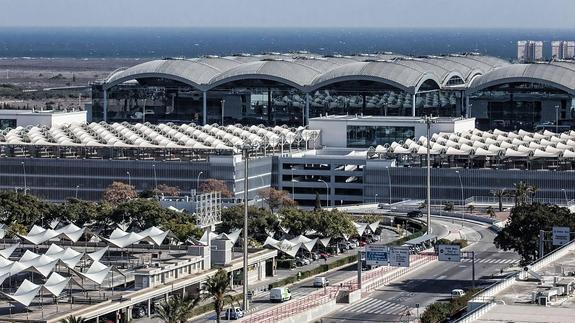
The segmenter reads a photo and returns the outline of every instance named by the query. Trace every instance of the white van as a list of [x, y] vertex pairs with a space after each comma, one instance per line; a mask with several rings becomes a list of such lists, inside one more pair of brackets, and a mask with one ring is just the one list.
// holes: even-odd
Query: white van
[[465, 295], [465, 292], [461, 289], [453, 289], [451, 292], [451, 297], [452, 299], [461, 297]]
[[313, 284], [314, 287], [324, 287], [329, 285], [329, 281], [326, 277], [322, 276], [317, 276], [319, 277], [315, 277]]
[[281, 302], [286, 301], [291, 299], [291, 294], [289, 288], [283, 287], [278, 287], [270, 290], [270, 301], [273, 302]]

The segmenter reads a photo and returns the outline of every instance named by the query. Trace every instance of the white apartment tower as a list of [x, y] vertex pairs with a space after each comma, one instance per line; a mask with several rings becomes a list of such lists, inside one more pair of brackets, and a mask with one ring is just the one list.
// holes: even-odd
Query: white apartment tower
[[525, 63], [534, 62], [543, 59], [543, 41], [522, 40], [517, 42], [517, 57], [520, 62]]
[[552, 57], [556, 59], [571, 59], [575, 58], [575, 41], [552, 41], [551, 45], [552, 47]]

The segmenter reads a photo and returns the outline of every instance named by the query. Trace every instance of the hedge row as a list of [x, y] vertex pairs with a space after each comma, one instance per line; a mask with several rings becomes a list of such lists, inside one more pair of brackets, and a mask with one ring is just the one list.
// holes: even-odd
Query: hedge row
[[268, 286], [269, 289], [283, 286], [294, 283], [302, 279], [308, 278], [330, 270], [347, 264], [352, 263], [357, 261], [357, 253], [337, 260], [328, 264], [322, 264], [310, 270], [300, 272], [299, 280], [298, 275], [290, 276], [278, 281], [273, 283]]
[[477, 294], [481, 290], [477, 289], [470, 289], [464, 296], [452, 299], [448, 302], [439, 301], [434, 303], [427, 307], [421, 318], [421, 323], [436, 323], [443, 322], [447, 320], [462, 311], [466, 307], [469, 300]]

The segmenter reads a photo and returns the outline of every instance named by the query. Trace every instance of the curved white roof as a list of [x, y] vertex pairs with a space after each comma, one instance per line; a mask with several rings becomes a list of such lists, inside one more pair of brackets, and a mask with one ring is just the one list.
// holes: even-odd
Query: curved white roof
[[250, 55], [217, 57], [213, 56], [190, 59], [167, 59], [150, 61], [125, 69], [114, 72], [103, 81], [103, 87], [107, 89], [125, 81], [149, 78], [164, 78], [182, 82], [200, 90], [208, 90], [231, 81], [250, 79], [264, 79], [281, 82], [304, 91], [312, 91], [330, 83], [348, 80], [368, 80], [387, 83], [401, 89], [413, 91], [426, 80], [431, 79], [441, 86], [446, 84], [449, 79], [456, 76], [467, 82], [475, 75], [484, 74], [509, 63], [497, 58], [473, 54], [454, 55], [417, 58], [394, 54], [362, 54], [350, 56], [327, 56], [305, 53], [285, 54]]

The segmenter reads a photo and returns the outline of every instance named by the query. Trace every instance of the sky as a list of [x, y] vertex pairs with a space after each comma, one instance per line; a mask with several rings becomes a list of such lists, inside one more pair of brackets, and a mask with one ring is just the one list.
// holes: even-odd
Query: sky
[[0, 27], [220, 27], [224, 28], [247, 27], [357, 28], [387, 28], [391, 27], [412, 28], [557, 28], [564, 29], [575, 28], [575, 0], [361, 0], [0, 0]]

